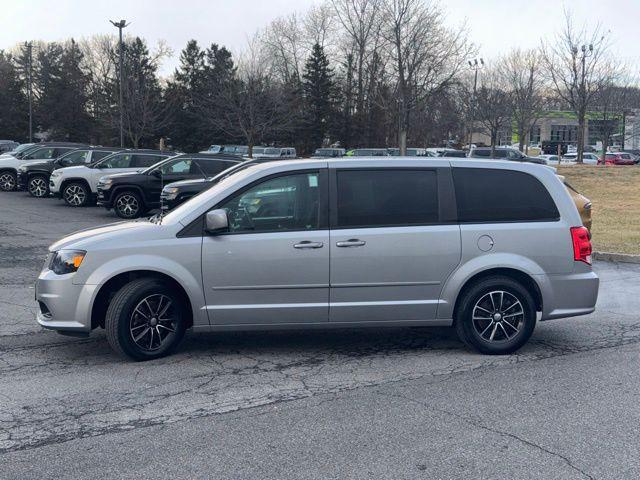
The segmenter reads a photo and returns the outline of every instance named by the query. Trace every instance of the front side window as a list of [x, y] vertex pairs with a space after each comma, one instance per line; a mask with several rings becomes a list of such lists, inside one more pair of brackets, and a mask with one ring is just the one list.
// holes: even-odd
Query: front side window
[[44, 149], [39, 149], [23, 157], [25, 159], [48, 159], [53, 158], [55, 152], [55, 148], [42, 148]]
[[114, 155], [98, 165], [98, 168], [105, 169], [124, 168], [128, 168], [130, 167], [133, 155], [129, 153], [124, 153], [122, 154]]
[[314, 230], [319, 228], [320, 211], [319, 192], [319, 172], [287, 175], [270, 179], [252, 187], [238, 195], [226, 201], [218, 207], [226, 210], [229, 218], [230, 232], [243, 233]]
[[523, 222], [530, 221], [555, 221], [559, 219], [559, 213], [555, 204], [549, 193], [539, 180], [527, 173], [510, 170], [467, 168], [453, 168], [453, 174], [459, 222], [466, 223]]
[[69, 166], [80, 165], [86, 162], [87, 157], [90, 152], [86, 151], [76, 151], [69, 153], [60, 159], [60, 164], [65, 167]]
[[439, 218], [438, 207], [437, 174], [434, 170], [399, 170], [386, 169], [382, 170], [354, 170], [337, 172], [337, 228], [404, 226], [438, 223]]
[[152, 155], [144, 154], [146, 155], [137, 154], [133, 156], [131, 164], [131, 168], [146, 168], [151, 166], [164, 159], [165, 157], [158, 155]]
[[181, 158], [174, 161], [166, 163], [160, 167], [163, 175], [180, 174], [189, 174], [192, 164], [192, 158]]

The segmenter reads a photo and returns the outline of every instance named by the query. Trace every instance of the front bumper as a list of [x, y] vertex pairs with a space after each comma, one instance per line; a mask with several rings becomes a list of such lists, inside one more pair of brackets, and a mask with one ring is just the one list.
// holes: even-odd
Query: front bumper
[[59, 177], [50, 177], [49, 183], [49, 187], [50, 193], [54, 195], [55, 196], [60, 196], [60, 186], [63, 180]]
[[559, 275], [545, 275], [543, 281], [539, 283], [541, 287], [543, 299], [543, 310], [541, 320], [546, 320], [576, 316], [592, 313], [595, 309], [599, 288], [599, 279], [596, 273], [591, 271]]
[[38, 324], [45, 328], [65, 333], [88, 334], [91, 330], [91, 309], [95, 295], [99, 287], [98, 285], [77, 285], [72, 282], [74, 274], [58, 275], [45, 268], [37, 278], [35, 297], [39, 307], [37, 318]]
[[22, 191], [27, 189], [28, 180], [28, 176], [27, 172], [24, 172], [18, 171], [17, 176], [17, 189]]
[[112, 197], [111, 193], [111, 189], [104, 190], [99, 183], [97, 186], [97, 204], [106, 208], [109, 209], [113, 207]]

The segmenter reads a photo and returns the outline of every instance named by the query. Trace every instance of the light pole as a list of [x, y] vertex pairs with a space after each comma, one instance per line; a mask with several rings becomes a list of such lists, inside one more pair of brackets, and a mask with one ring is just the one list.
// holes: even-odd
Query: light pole
[[471, 102], [471, 114], [469, 130], [468, 145], [470, 151], [471, 145], [473, 129], [475, 118], [475, 106], [476, 102], [477, 88], [478, 70], [484, 67], [484, 62], [482, 58], [467, 61], [469, 66], [474, 72], [473, 94]]
[[33, 142], [32, 115], [32, 52], [33, 46], [31, 42], [25, 42], [24, 46], [27, 54], [27, 82], [28, 104], [29, 126], [29, 143]]
[[[583, 44], [580, 49], [582, 54], [581, 63], [580, 94], [580, 101], [581, 105], [580, 114], [578, 119], [579, 125], [577, 153], [577, 157], [576, 159], [577, 163], [583, 163], [583, 158], [585, 134], [586, 108], [586, 59], [593, 55], [593, 44], [585, 45]], [[574, 54], [578, 55], [578, 50], [576, 46], [574, 49]], [[607, 152], [603, 152], [603, 158], [606, 153]]]
[[125, 20], [120, 20], [120, 22], [110, 21], [119, 31], [119, 70], [118, 74], [119, 84], [119, 92], [120, 134], [120, 147], [124, 148], [123, 121], [123, 89], [122, 85], [123, 75], [123, 35], [122, 30], [128, 25]]

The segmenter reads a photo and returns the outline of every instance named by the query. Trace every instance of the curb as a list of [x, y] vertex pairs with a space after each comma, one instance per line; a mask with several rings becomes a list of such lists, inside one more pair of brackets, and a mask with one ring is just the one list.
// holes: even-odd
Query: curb
[[640, 264], [640, 255], [630, 254], [613, 253], [603, 252], [593, 252], [593, 258], [596, 260], [612, 262], [621, 263], [627, 263]]

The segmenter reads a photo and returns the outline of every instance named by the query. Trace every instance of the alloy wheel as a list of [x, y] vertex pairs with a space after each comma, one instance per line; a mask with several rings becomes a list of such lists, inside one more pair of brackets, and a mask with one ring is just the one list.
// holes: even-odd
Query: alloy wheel
[[136, 216], [140, 208], [138, 200], [134, 195], [128, 194], [124, 194], [119, 196], [116, 202], [116, 207], [123, 217], [132, 217]]
[[507, 291], [501, 290], [495, 290], [485, 294], [476, 302], [472, 311], [472, 318], [473, 328], [482, 340], [489, 342], [503, 342], [512, 340], [520, 331], [525, 319], [525, 315], [523, 305], [517, 297]]
[[47, 185], [45, 180], [41, 177], [35, 177], [29, 181], [29, 192], [35, 197], [42, 197], [46, 195], [47, 191]]
[[144, 298], [136, 305], [130, 318], [129, 327], [131, 338], [138, 348], [148, 352], [154, 351], [161, 348], [166, 344], [171, 342], [177, 331], [177, 319], [171, 298], [162, 294], [153, 294]]
[[4, 173], [0, 174], [0, 189], [7, 191], [11, 191], [15, 189], [16, 185], [16, 180], [13, 174], [9, 172]]
[[86, 199], [86, 194], [85, 189], [78, 185], [71, 185], [65, 189], [64, 196], [65, 194], [65, 200], [71, 205], [75, 206], [79, 206], [83, 205]]

